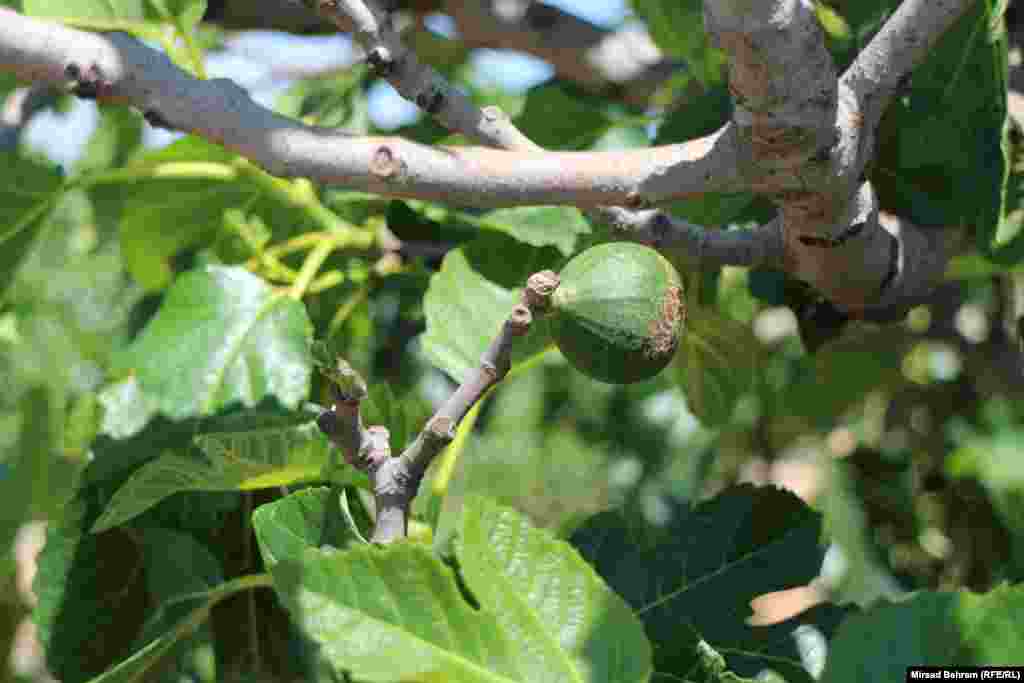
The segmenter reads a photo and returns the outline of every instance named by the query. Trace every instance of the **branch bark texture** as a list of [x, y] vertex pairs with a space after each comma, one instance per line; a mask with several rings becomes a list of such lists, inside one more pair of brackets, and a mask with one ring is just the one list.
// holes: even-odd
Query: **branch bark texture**
[[[631, 237], [659, 246], [680, 245], [704, 262], [778, 266], [811, 285], [851, 315], [883, 315], [908, 306], [930, 290], [946, 262], [941, 243], [907, 222], [880, 218], [875, 193], [862, 174], [872, 155], [872, 132], [892, 94], [943, 33], [970, 5], [972, 0], [907, 0], [841, 78], [837, 77], [810, 3], [800, 0], [705, 0], [706, 28], [730, 56], [730, 86], [735, 103], [733, 120], [711, 135], [687, 142], [641, 150], [598, 152], [550, 152], [539, 149], [495, 109], [480, 109], [404, 48], [385, 16], [360, 0], [304, 0], [322, 13], [335, 12], [337, 27], [351, 29], [368, 50], [368, 60], [405, 95], [450, 128], [468, 135], [486, 147], [429, 147], [392, 137], [357, 137], [292, 121], [260, 106], [229, 80], [198, 81], [176, 67], [163, 55], [126, 36], [90, 34], [0, 9], [0, 67], [33, 82], [74, 83], [77, 93], [137, 107], [153, 121], [221, 143], [277, 175], [305, 177], [385, 195], [440, 200], [459, 205], [485, 207], [556, 204], [602, 209], [602, 217]], [[657, 205], [710, 192], [752, 191], [769, 197], [779, 208], [779, 220], [750, 233], [731, 234], [690, 225], [653, 208]], [[527, 14], [499, 17], [493, 4], [463, 10], [462, 23], [480, 22], [538, 21]], [[594, 39], [581, 24], [565, 35]]]

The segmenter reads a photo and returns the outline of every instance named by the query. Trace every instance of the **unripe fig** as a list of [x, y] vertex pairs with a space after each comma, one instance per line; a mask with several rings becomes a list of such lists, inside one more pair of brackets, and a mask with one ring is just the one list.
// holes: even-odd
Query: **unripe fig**
[[671, 361], [680, 340], [685, 312], [680, 277], [673, 265], [654, 249], [634, 243], [618, 242], [595, 246], [582, 252], [569, 261], [559, 274], [560, 282], [551, 299], [550, 326], [552, 335], [559, 349], [577, 370], [599, 381], [615, 384], [631, 383], [649, 378], [661, 371]]

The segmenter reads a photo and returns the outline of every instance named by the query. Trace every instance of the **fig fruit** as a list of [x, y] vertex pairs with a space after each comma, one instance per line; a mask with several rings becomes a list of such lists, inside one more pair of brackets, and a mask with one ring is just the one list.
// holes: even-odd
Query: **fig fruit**
[[680, 277], [673, 265], [654, 249], [635, 243], [616, 242], [591, 247], [571, 259], [559, 274], [560, 281], [551, 298], [550, 329], [557, 346], [573, 367], [592, 378], [611, 384], [626, 384], [650, 378], [666, 367], [675, 353], [681, 336], [685, 313]]

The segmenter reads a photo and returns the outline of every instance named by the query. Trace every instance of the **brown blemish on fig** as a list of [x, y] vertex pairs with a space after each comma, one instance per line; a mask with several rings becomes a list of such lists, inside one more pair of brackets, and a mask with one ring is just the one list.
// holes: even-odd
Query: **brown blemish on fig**
[[643, 345], [643, 350], [646, 357], [654, 359], [663, 357], [674, 352], [679, 340], [678, 330], [685, 319], [685, 303], [682, 297], [681, 289], [677, 286], [670, 286], [667, 290], [662, 302], [661, 311], [657, 318], [651, 322], [648, 328], [648, 336]]

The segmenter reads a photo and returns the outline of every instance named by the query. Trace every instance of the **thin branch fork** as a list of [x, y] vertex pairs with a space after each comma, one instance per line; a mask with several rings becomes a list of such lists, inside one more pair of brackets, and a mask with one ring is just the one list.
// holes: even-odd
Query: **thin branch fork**
[[373, 488], [376, 512], [372, 542], [389, 543], [406, 537], [411, 505], [429, 465], [454, 438], [456, 427], [472, 407], [486, 395], [489, 390], [506, 376], [511, 366], [511, 352], [515, 340], [528, 332], [535, 316], [546, 311], [560, 279], [552, 271], [542, 271], [529, 278], [520, 303], [516, 305], [483, 355], [476, 371], [462, 383], [428, 421], [421, 432], [399, 457], [391, 457], [387, 429], [380, 426], [365, 427], [362, 420], [359, 403], [366, 397], [365, 389], [338, 395], [331, 409], [321, 414], [317, 421], [320, 428], [353, 466], [369, 475]]
[[[449, 85], [434, 70], [420, 64], [415, 56], [388, 27], [387, 17], [368, 0], [307, 0], [308, 6], [338, 27], [355, 26], [354, 36], [367, 53], [367, 61], [405, 98], [416, 103], [445, 127], [483, 145], [507, 151], [541, 152], [541, 148], [520, 131], [498, 107], [478, 108], [471, 100]], [[730, 265], [782, 267], [782, 245], [777, 224], [750, 231], [710, 231], [677, 218], [662, 210], [638, 210], [612, 206], [601, 206], [588, 210], [591, 218], [609, 225], [622, 238], [647, 244], [658, 249], [672, 248], [687, 256], [695, 267]], [[737, 146], [734, 127], [728, 125], [713, 135], [724, 141], [722, 147], [728, 150]], [[628, 204], [635, 206], [645, 203], [638, 193], [627, 196]]]

